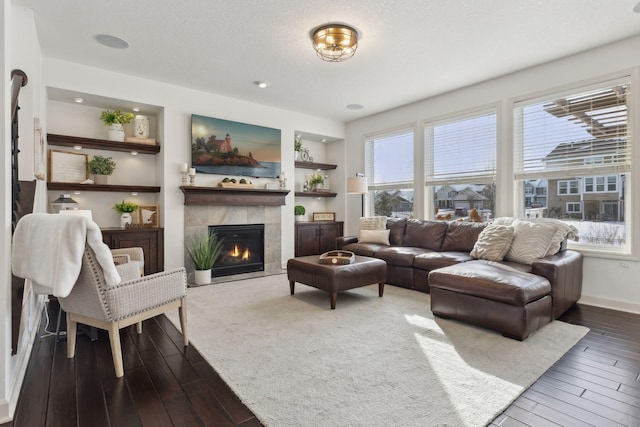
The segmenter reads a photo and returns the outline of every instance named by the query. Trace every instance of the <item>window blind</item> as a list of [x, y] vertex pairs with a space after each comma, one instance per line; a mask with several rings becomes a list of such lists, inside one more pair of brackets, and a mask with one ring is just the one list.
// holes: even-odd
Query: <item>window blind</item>
[[365, 146], [365, 173], [370, 191], [381, 190], [392, 190], [413, 187], [414, 159], [414, 134], [412, 129], [405, 129], [393, 133], [367, 138]]
[[426, 185], [432, 186], [476, 183], [481, 184], [495, 181], [497, 136], [496, 111], [492, 109], [488, 111], [479, 112], [441, 122], [425, 124], [425, 170]]
[[518, 102], [514, 106], [514, 172], [516, 180], [539, 178], [557, 179], [567, 177], [601, 174], [613, 174], [630, 172], [631, 166], [631, 150], [629, 110], [630, 94], [630, 79], [626, 78], [600, 84], [589, 89], [554, 95], [535, 100]]

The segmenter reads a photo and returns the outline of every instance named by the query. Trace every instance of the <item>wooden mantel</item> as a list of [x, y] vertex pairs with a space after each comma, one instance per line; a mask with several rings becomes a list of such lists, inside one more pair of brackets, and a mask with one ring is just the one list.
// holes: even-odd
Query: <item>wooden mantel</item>
[[227, 188], [213, 187], [191, 186], [180, 186], [185, 198], [184, 205], [214, 205], [237, 206], [276, 206], [285, 205], [285, 197], [291, 191], [287, 190], [256, 189], [242, 188]]

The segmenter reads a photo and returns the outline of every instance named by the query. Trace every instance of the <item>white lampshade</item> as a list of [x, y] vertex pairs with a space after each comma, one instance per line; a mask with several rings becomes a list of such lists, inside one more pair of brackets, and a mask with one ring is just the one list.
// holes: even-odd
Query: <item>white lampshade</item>
[[347, 185], [347, 193], [352, 194], [364, 194], [368, 193], [368, 186], [367, 182], [366, 177], [362, 176], [352, 177], [348, 178]]

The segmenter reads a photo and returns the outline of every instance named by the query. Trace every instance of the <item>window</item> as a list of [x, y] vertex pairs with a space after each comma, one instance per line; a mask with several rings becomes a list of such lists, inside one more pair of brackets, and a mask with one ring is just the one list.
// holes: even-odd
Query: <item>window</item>
[[438, 208], [436, 219], [446, 219], [466, 216], [469, 209], [475, 208], [485, 218], [493, 217], [495, 210], [495, 179], [497, 135], [496, 115], [495, 108], [425, 124], [425, 184], [431, 189], [433, 196], [433, 206], [427, 207], [428, 213]]
[[579, 194], [579, 184], [578, 180], [558, 180], [558, 195]]
[[[518, 192], [524, 194], [524, 183], [533, 179], [546, 179], [550, 190], [543, 212], [545, 217], [557, 218], [569, 222], [578, 228], [580, 237], [579, 246], [600, 251], [631, 252], [624, 207], [632, 195], [624, 187], [631, 174], [631, 136], [629, 129], [631, 102], [631, 85], [630, 76], [591, 86], [547, 95], [538, 98], [517, 101], [514, 106], [514, 179], [522, 183]], [[523, 196], [520, 215], [524, 215], [527, 201]]]
[[365, 153], [366, 159], [365, 172], [368, 182], [371, 203], [370, 210], [375, 215], [383, 215], [393, 217], [408, 217], [412, 215], [413, 209], [413, 184], [414, 134], [412, 129], [406, 129], [397, 132], [370, 137], [365, 141]]
[[581, 203], [579, 202], [567, 202], [566, 207], [567, 213], [571, 214], [580, 213], [582, 212]]
[[618, 192], [618, 186], [617, 184], [618, 180], [618, 176], [597, 176], [593, 177], [585, 177], [585, 186], [584, 193], [595, 193], [614, 192]]

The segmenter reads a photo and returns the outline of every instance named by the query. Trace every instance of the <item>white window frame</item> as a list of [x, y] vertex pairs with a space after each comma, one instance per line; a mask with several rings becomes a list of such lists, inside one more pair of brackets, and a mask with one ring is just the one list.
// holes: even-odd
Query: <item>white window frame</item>
[[[618, 183], [618, 176], [614, 175], [602, 175], [598, 176], [594, 176], [584, 177], [584, 194], [612, 193], [617, 193], [619, 188]], [[611, 183], [608, 181], [612, 178], [614, 180], [613, 185], [616, 187], [612, 190], [610, 190], [609, 187]], [[590, 190], [587, 189], [588, 186], [593, 188]], [[598, 189], [601, 185], [603, 189]], [[601, 180], [601, 183], [597, 182]]]
[[[567, 202], [566, 205], [566, 212], [572, 214], [581, 214], [582, 212], [582, 203], [580, 202]], [[577, 206], [578, 209], [576, 210], [572, 210], [569, 208], [570, 206], [575, 207]]]
[[[576, 178], [572, 180], [559, 180], [558, 182], [557, 195], [577, 195], [580, 193], [579, 182]], [[561, 192], [561, 184], [564, 184], [562, 183], [566, 184], [566, 190], [565, 192]], [[574, 191], [571, 190], [576, 190]]]
[[[615, 84], [616, 80], [630, 83], [631, 89], [629, 94], [628, 117], [629, 130], [627, 136], [631, 141], [631, 146], [635, 146], [640, 139], [640, 126], [635, 125], [637, 121], [635, 118], [640, 107], [640, 69], [634, 69], [612, 74], [603, 78], [595, 78], [588, 81], [546, 90], [520, 97], [511, 98], [510, 103], [514, 144], [513, 156], [514, 164], [513, 212], [515, 217], [524, 217], [523, 188], [522, 182], [531, 179], [544, 177], [553, 178], [563, 178], [557, 175], [540, 176], [523, 174], [518, 169], [518, 139], [517, 130], [521, 120], [516, 113], [520, 105], [531, 105], [545, 100], [587, 92], [593, 89]], [[640, 174], [637, 169], [640, 164], [640, 150], [633, 149], [630, 156], [631, 164], [628, 169], [621, 171], [616, 169], [612, 164], [619, 159], [619, 155], [612, 156], [608, 159], [604, 159], [604, 165], [585, 165], [585, 172], [582, 176], [593, 175], [594, 170], [601, 170], [619, 175], [624, 173], [626, 177], [624, 213], [626, 230], [626, 244], [620, 248], [613, 248], [582, 245], [568, 242], [570, 248], [580, 250], [583, 254], [603, 258], [640, 260], [640, 226], [635, 225], [632, 219], [635, 212], [640, 212], [640, 202], [634, 198], [634, 188], [640, 188]]]

